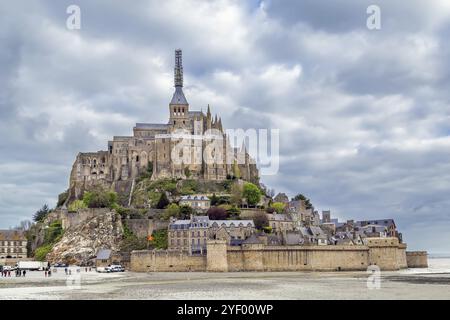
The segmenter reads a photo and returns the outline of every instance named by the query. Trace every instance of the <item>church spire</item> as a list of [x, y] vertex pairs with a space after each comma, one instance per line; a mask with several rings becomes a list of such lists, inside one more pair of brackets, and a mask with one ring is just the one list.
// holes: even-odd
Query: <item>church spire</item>
[[172, 105], [188, 105], [188, 103], [185, 97], [182, 89], [183, 85], [183, 74], [182, 57], [182, 53], [181, 49], [176, 49], [175, 52], [175, 59], [174, 78], [174, 82], [175, 90], [174, 94], [170, 103]]
[[175, 87], [183, 87], [183, 75], [182, 56], [182, 50], [180, 49], [176, 49], [175, 52], [175, 59], [174, 78], [174, 83]]

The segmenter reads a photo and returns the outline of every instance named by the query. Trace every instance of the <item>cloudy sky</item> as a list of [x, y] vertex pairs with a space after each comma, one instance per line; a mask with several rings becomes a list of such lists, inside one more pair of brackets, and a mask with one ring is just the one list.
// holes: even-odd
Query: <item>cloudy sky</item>
[[[185, 93], [192, 109], [205, 109], [209, 103], [213, 112], [221, 115], [225, 128], [280, 128], [280, 169], [278, 175], [261, 177], [263, 184], [292, 196], [299, 192], [306, 194], [318, 210], [332, 209], [332, 216], [342, 219], [394, 218], [411, 249], [425, 249], [435, 253], [450, 252], [450, 4], [448, 0], [423, 0], [247, 1], [132, 1], [133, 5], [119, 1], [15, 1], [1, 0], [0, 6], [0, 228], [8, 228], [29, 217], [44, 203], [54, 206], [58, 194], [67, 188], [70, 169], [77, 152], [105, 150], [107, 141], [114, 135], [130, 135], [135, 122], [167, 122], [168, 106], [173, 90], [173, 50], [182, 47], [185, 73]], [[375, 3], [381, 8], [381, 30], [370, 30], [366, 27], [367, 7]], [[81, 30], [66, 29], [67, 8], [71, 3], [81, 7]]]

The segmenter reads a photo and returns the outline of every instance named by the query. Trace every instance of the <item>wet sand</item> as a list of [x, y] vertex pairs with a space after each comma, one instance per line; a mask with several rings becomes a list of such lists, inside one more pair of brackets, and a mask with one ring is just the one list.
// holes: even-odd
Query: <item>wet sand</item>
[[381, 272], [380, 289], [369, 289], [367, 285], [368, 273], [364, 272], [280, 272], [204, 273], [136, 273], [132, 272], [103, 274], [82, 271], [78, 273], [73, 269], [72, 278], [68, 281], [63, 269], [46, 279], [43, 272], [29, 272], [25, 278], [0, 278], [0, 298], [5, 299], [165, 299], [260, 299], [266, 300], [287, 299], [450, 299], [450, 273], [447, 268], [430, 268], [426, 269], [411, 269], [392, 272]]

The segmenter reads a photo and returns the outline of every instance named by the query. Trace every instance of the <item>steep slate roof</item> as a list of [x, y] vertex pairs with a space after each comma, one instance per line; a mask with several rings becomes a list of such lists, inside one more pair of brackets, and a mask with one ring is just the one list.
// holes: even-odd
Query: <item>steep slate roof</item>
[[26, 240], [26, 238], [23, 231], [15, 230], [0, 230], [0, 240], [15, 241], [19, 241]]
[[302, 235], [298, 232], [287, 232], [286, 235], [286, 245], [297, 245], [303, 243], [303, 239]]
[[109, 249], [100, 249], [97, 254], [96, 260], [106, 260], [110, 258], [111, 256], [112, 251]]
[[194, 200], [209, 201], [209, 198], [207, 196], [201, 195], [184, 195], [186, 196], [181, 196], [181, 199], [179, 200]]
[[188, 103], [184, 95], [182, 88], [177, 86], [173, 95], [172, 99], [170, 103], [171, 104], [187, 105]]
[[231, 227], [232, 223], [235, 227], [239, 227], [241, 225], [245, 227], [248, 226], [254, 227], [254, 223], [253, 220], [210, 220], [209, 222], [210, 226], [214, 226], [212, 225], [217, 224], [217, 226], [221, 226], [225, 225], [225, 227]]
[[263, 242], [254, 234], [253, 233], [250, 237], [243, 241], [243, 244], [262, 244]]
[[169, 229], [188, 229], [194, 224], [202, 224], [198, 227], [212, 227], [212, 226], [229, 228], [233, 225], [236, 227], [242, 226], [245, 227], [255, 227], [253, 220], [210, 220], [208, 216], [193, 216], [192, 221], [187, 219], [183, 220], [177, 220], [169, 224]]

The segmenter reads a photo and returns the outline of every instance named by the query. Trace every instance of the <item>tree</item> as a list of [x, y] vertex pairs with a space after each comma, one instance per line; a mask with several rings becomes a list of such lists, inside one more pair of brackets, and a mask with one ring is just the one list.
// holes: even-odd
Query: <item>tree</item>
[[259, 230], [263, 230], [264, 228], [269, 227], [269, 222], [267, 217], [265, 213], [259, 212], [260, 213], [255, 214], [254, 218], [253, 218], [255, 226], [255, 228]]
[[35, 212], [35, 213], [33, 216], [33, 221], [38, 222], [42, 222], [46, 216], [47, 216], [50, 211], [50, 210], [47, 204], [44, 204], [42, 208]]
[[276, 202], [272, 204], [272, 208], [279, 214], [283, 212], [285, 208], [286, 204], [281, 202]]
[[230, 200], [231, 204], [232, 204], [236, 206], [241, 206], [242, 204], [242, 196], [243, 198], [242, 192], [243, 194], [242, 188], [238, 183], [234, 183], [231, 187], [231, 192], [230, 190], [231, 196]]
[[18, 225], [15, 229], [17, 230], [24, 231], [26, 232], [29, 231], [31, 227], [34, 224], [29, 220], [22, 220], [21, 222], [20, 220], [19, 227]]
[[150, 245], [154, 248], [159, 249], [167, 249], [168, 247], [168, 234], [167, 229], [161, 229], [153, 232], [152, 235], [153, 240], [150, 241]]
[[216, 206], [218, 204], [219, 200], [219, 199], [214, 192], [212, 196], [210, 199], [210, 205], [212, 206]]
[[210, 220], [225, 220], [227, 217], [227, 213], [225, 209], [221, 207], [212, 207], [208, 209], [207, 214]]
[[171, 217], [179, 217], [180, 213], [180, 208], [177, 204], [173, 203], [171, 204], [169, 204], [165, 210], [164, 217], [164, 219], [168, 220]]
[[162, 193], [159, 200], [157, 204], [157, 209], [163, 209], [167, 207], [170, 203], [165, 192], [162, 192]]
[[187, 178], [188, 178], [192, 175], [191, 174], [189, 167], [185, 167], [184, 169], [184, 173], [186, 177]]
[[247, 200], [248, 205], [253, 206], [254, 206], [259, 203], [261, 197], [261, 193], [258, 187], [252, 183], [248, 182], [244, 184], [243, 191], [243, 195]]
[[241, 177], [241, 173], [238, 165], [236, 159], [233, 164], [233, 170], [234, 178], [236, 179], [240, 179]]
[[184, 206], [180, 206], [180, 213], [179, 215], [180, 219], [189, 219], [191, 215], [193, 215], [195, 214], [195, 210], [191, 207], [187, 205], [182, 205]]
[[311, 203], [309, 198], [306, 197], [302, 194], [298, 194], [291, 200], [298, 201], [304, 201], [306, 208], [307, 209], [311, 209], [313, 207], [312, 203]]

